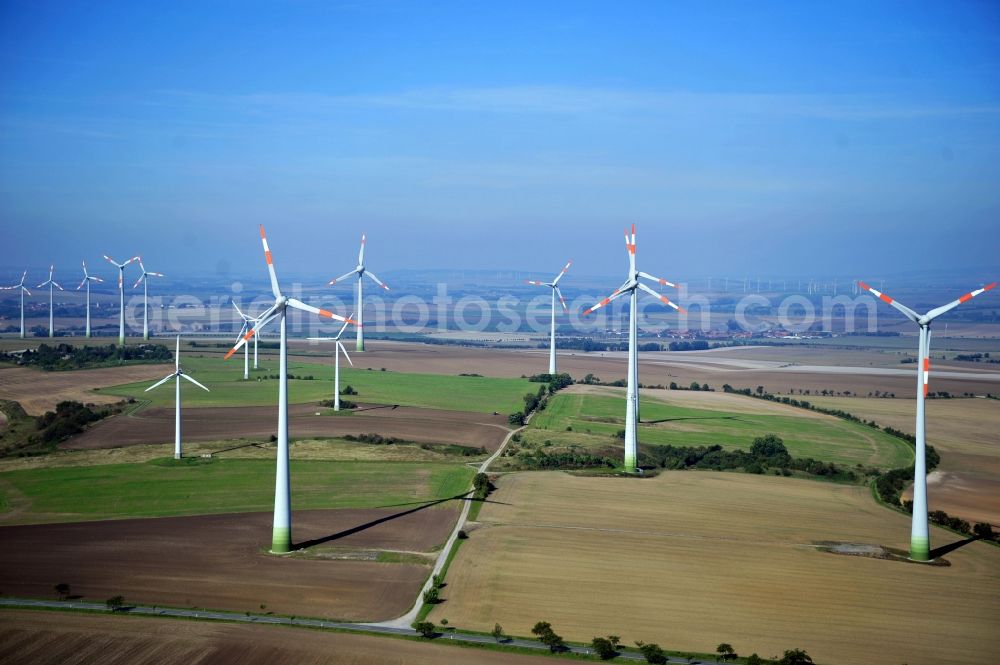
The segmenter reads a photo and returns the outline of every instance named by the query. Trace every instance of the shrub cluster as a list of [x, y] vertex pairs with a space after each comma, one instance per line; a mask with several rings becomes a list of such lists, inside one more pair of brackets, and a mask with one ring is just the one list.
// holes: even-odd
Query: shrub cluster
[[115, 344], [79, 347], [63, 343], [52, 345], [42, 343], [36, 350], [26, 350], [19, 355], [6, 353], [2, 354], [2, 359], [26, 366], [31, 366], [50, 371], [70, 370], [101, 366], [126, 361], [153, 362], [164, 362], [173, 359], [173, 355], [169, 348], [161, 344], [148, 344], [120, 347]]
[[643, 445], [639, 461], [645, 465], [674, 470], [694, 469], [723, 470], [741, 469], [746, 472], [760, 474], [772, 469], [782, 475], [790, 476], [793, 470], [837, 480], [857, 481], [857, 474], [852, 470], [811, 458], [797, 459], [790, 455], [781, 438], [771, 433], [754, 439], [749, 452], [740, 450], [724, 450], [721, 445], [701, 446]]

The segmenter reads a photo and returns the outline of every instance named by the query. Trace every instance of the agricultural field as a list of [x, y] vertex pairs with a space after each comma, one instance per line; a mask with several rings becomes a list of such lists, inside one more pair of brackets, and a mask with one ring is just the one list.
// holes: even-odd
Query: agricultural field
[[[337, 411], [312, 404], [290, 404], [289, 409], [289, 433], [292, 438], [319, 437], [327, 438], [376, 433], [381, 436], [432, 444], [447, 444], [495, 450], [508, 432], [506, 416], [472, 412], [379, 405], [359, 405], [358, 409]], [[183, 435], [185, 443], [241, 439], [258, 442], [266, 440], [276, 429], [276, 406], [251, 407], [204, 407], [183, 410]], [[173, 441], [175, 410], [171, 406], [147, 408], [107, 419], [60, 444], [62, 449], [98, 449]]]
[[297, 545], [305, 550], [282, 558], [267, 554], [271, 532], [271, 512], [266, 512], [0, 527], [0, 537], [6, 545], [0, 551], [0, 589], [12, 596], [54, 598], [53, 585], [67, 582], [73, 595], [97, 602], [118, 594], [133, 602], [189, 608], [206, 608], [360, 621], [389, 619], [407, 611], [429, 573], [435, 550], [445, 542], [458, 514], [458, 503], [408, 502], [403, 505], [363, 509], [297, 510], [292, 523]]
[[[929, 566], [900, 561], [831, 554], [817, 546], [832, 541], [886, 546], [904, 551], [909, 541], [909, 518], [876, 505], [867, 487], [824, 483], [801, 479], [712, 472], [667, 472], [650, 479], [578, 476], [560, 471], [504, 474], [450, 567], [442, 602], [429, 614], [432, 621], [445, 619], [462, 629], [488, 631], [497, 621], [513, 634], [527, 634], [535, 621], [546, 620], [567, 639], [587, 641], [595, 635], [619, 634], [625, 643], [651, 641], [678, 650], [709, 652], [720, 642], [730, 642], [743, 656], [755, 651], [766, 658], [790, 648], [805, 648], [817, 662], [866, 665], [892, 654], [892, 662], [924, 665], [991, 663], [1000, 645], [1000, 548], [973, 541], [945, 555], [951, 566]], [[942, 546], [961, 538], [932, 526], [932, 541]]]
[[[941, 456], [940, 467], [929, 475], [928, 501], [930, 510], [941, 510], [973, 522], [984, 521], [1000, 525], [1000, 401], [984, 399], [952, 398], [927, 400], [926, 407], [927, 442], [937, 449]], [[830, 397], [815, 397], [810, 400], [819, 406], [841, 409], [912, 434], [915, 428], [915, 401], [911, 399], [873, 399]]]
[[[150, 618], [27, 611], [0, 610], [0, 661], [14, 665], [62, 665], [69, 662], [148, 663], [159, 665], [181, 665], [219, 663], [246, 665], [298, 665], [302, 664], [399, 665], [542, 665], [553, 662], [547, 657], [497, 652], [365, 635], [277, 627], [177, 621]], [[121, 659], [111, 660], [111, 654], [121, 654]]]
[[[272, 508], [275, 466], [273, 448], [268, 459], [188, 458], [177, 461], [171, 457], [152, 459], [140, 463], [22, 468], [0, 473], [0, 493], [7, 508], [0, 516], [0, 523], [21, 524], [263, 511]], [[292, 505], [295, 510], [348, 508], [372, 508], [451, 498], [468, 490], [474, 472], [460, 462], [422, 462], [300, 460], [293, 454], [290, 464], [292, 480]]]
[[[432, 374], [418, 374], [372, 369], [354, 369], [341, 367], [341, 387], [351, 386], [359, 394], [345, 398], [354, 401], [486, 413], [509, 413], [520, 408], [522, 395], [532, 389], [530, 383], [524, 379]], [[216, 356], [185, 356], [182, 350], [183, 369], [208, 387], [210, 392], [194, 389], [184, 390], [185, 405], [193, 407], [210, 406], [259, 406], [276, 404], [278, 392], [278, 380], [266, 377], [277, 375], [277, 362], [269, 359], [268, 368], [250, 372], [250, 381], [243, 381], [242, 359], [223, 360]], [[289, 359], [289, 403], [314, 402], [333, 397], [333, 363], [322, 364]], [[148, 400], [152, 406], [173, 406], [174, 392], [168, 389], [145, 392], [150, 383], [136, 382], [101, 389], [99, 394]], [[313, 380], [295, 379], [291, 376], [312, 376]]]
[[[793, 457], [816, 459], [849, 466], [857, 464], [887, 468], [897, 468], [912, 463], [912, 449], [904, 441], [859, 424], [789, 406], [771, 403], [744, 396], [683, 391], [645, 390], [640, 393], [640, 423], [638, 437], [641, 444], [669, 444], [681, 446], [704, 446], [718, 444], [728, 449], [749, 449], [754, 438], [771, 432], [780, 436]], [[614, 437], [624, 426], [624, 389], [576, 385], [555, 395], [546, 409], [536, 415], [523, 435], [524, 443], [535, 446], [551, 443], [551, 452], [579, 447], [597, 449], [621, 445]]]
[[58, 372], [50, 372], [24, 367], [0, 366], [0, 399], [18, 401], [29, 415], [39, 415], [54, 408], [59, 401], [72, 400], [84, 403], [107, 404], [120, 401], [121, 397], [93, 390], [127, 382], [153, 382], [163, 377], [168, 371], [168, 365], [157, 365], [143, 364], [116, 368], [104, 368]]

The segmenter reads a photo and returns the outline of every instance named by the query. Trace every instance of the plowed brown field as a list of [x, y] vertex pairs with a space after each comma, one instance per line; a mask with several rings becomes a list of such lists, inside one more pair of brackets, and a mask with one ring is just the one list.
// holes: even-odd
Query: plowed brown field
[[[204, 516], [0, 527], [0, 589], [5, 595], [51, 597], [54, 583], [68, 582], [73, 593], [93, 601], [120, 594], [130, 601], [165, 605], [313, 616], [353, 620], [383, 620], [403, 614], [410, 607], [430, 568], [420, 563], [379, 563], [372, 561], [271, 556], [265, 552], [270, 543], [271, 519], [269, 512]], [[295, 513], [295, 535], [300, 543], [312, 543], [312, 549], [387, 550], [426, 552], [444, 542], [457, 516], [457, 509], [436, 507], [411, 512], [414, 506], [381, 509], [300, 511]]]
[[[424, 443], [444, 443], [486, 448], [491, 451], [499, 446], [507, 432], [505, 416], [409, 407], [364, 406], [345, 416], [316, 416], [317, 412], [329, 411], [314, 404], [291, 404], [289, 408], [289, 429], [291, 437], [341, 437], [348, 434], [374, 433]], [[275, 431], [277, 416], [276, 407], [206, 407], [185, 409], [182, 413], [184, 441], [214, 441], [243, 438], [265, 440]], [[62, 444], [62, 449], [86, 449], [109, 448], [140, 444], [172, 442], [174, 438], [174, 408], [149, 408], [136, 413], [113, 417]]]

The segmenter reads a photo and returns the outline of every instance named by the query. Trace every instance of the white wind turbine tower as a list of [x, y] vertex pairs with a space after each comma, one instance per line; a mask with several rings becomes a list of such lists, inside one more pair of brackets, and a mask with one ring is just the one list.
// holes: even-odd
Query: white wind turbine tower
[[551, 290], [551, 317], [550, 340], [549, 375], [557, 374], [556, 348], [555, 333], [556, 327], [555, 323], [556, 319], [556, 297], [558, 297], [564, 311], [568, 312], [564, 299], [557, 285], [560, 280], [568, 270], [572, 263], [571, 259], [556, 277], [553, 282], [548, 283], [532, 280], [526, 280], [527, 283], [532, 285], [549, 287]]
[[224, 357], [229, 358], [265, 325], [275, 318], [279, 320], [280, 337], [279, 352], [279, 384], [277, 446], [277, 461], [272, 546], [272, 553], [288, 553], [291, 549], [291, 522], [290, 499], [289, 456], [288, 446], [287, 353], [286, 315], [288, 307], [317, 314], [324, 317], [359, 325], [354, 321], [285, 296], [281, 293], [264, 229], [261, 224], [260, 233], [275, 303], [259, 316], [254, 327], [249, 330]]
[[175, 371], [170, 374], [155, 384], [146, 389], [146, 392], [154, 389], [167, 382], [171, 379], [175, 379], [175, 439], [174, 458], [179, 460], [182, 456], [181, 439], [181, 378], [188, 380], [204, 390], [209, 392], [209, 389], [182, 371], [179, 365], [179, 346], [180, 336], [178, 335], [176, 340], [175, 363]]
[[139, 260], [138, 256], [133, 257], [125, 262], [120, 264], [106, 254], [104, 258], [110, 263], [119, 269], [118, 284], [120, 295], [120, 315], [119, 338], [119, 346], [125, 346], [125, 310], [123, 281], [123, 275], [125, 267], [131, 263]]
[[968, 293], [947, 304], [920, 315], [892, 298], [861, 281], [857, 284], [896, 309], [919, 327], [917, 382], [917, 390], [915, 462], [911, 532], [910, 559], [917, 561], [928, 561], [930, 557], [930, 548], [928, 522], [926, 476], [925, 403], [929, 388], [930, 352], [931, 324], [936, 318], [978, 295], [997, 286], [996, 282]]
[[357, 315], [356, 350], [360, 352], [364, 352], [363, 317], [363, 279], [366, 275], [384, 289], [388, 290], [390, 288], [364, 266], [364, 257], [366, 241], [366, 236], [363, 234], [361, 238], [361, 243], [358, 258], [358, 265], [352, 270], [337, 278], [330, 281], [328, 285], [332, 285], [344, 280], [354, 274], [358, 274], [357, 281], [357, 298], [355, 310]]
[[7, 287], [0, 287], [0, 290], [8, 290], [19, 289], [20, 295], [20, 338], [25, 338], [24, 315], [24, 294], [27, 293], [30, 297], [31, 293], [24, 285], [27, 273], [25, 270], [18, 285], [14, 285]]
[[[246, 315], [237, 305], [234, 300], [232, 303], [237, 312], [243, 320], [243, 324], [239, 333], [239, 337], [245, 335], [259, 319]], [[244, 372], [244, 380], [249, 380], [249, 345], [245, 345], [244, 349], [245, 353]], [[259, 336], [254, 335], [254, 370], [258, 369], [258, 345], [257, 341]]]
[[677, 288], [676, 284], [637, 270], [636, 265], [636, 239], [635, 226], [633, 223], [630, 236], [628, 230], [624, 231], [629, 260], [629, 271], [627, 280], [612, 294], [584, 312], [585, 316], [625, 294], [630, 294], [629, 349], [626, 399], [625, 446], [625, 473], [635, 473], [637, 457], [638, 393], [637, 341], [637, 294], [640, 289], [656, 297], [665, 304], [683, 313], [684, 309], [638, 280], [644, 279]]
[[[339, 372], [340, 368], [339, 357], [341, 350], [345, 357], [353, 368], [353, 364], [344, 346], [340, 340], [348, 325], [346, 321], [336, 336], [332, 337], [310, 337], [309, 340], [314, 341], [333, 341], [335, 345], [334, 351], [335, 359], [334, 398], [334, 411], [340, 411], [340, 389]], [[348, 320], [352, 319], [354, 315], [353, 311]]]
[[141, 271], [141, 275], [135, 283], [133, 288], [137, 288], [140, 283], [143, 283], [144, 289], [143, 313], [144, 317], [143, 324], [143, 336], [144, 340], [149, 340], [148, 321], [148, 277], [152, 276], [159, 277], [164, 277], [162, 273], [147, 271], [143, 265], [141, 257], [138, 257], [138, 261]]
[[50, 268], [50, 272], [48, 280], [40, 284], [35, 288], [40, 288], [45, 286], [49, 286], [50, 296], [49, 301], [49, 337], [53, 339], [54, 335], [53, 297], [53, 287], [57, 288], [62, 291], [64, 289], [57, 283], [53, 280], [54, 266], [53, 264]]
[[92, 281], [101, 282], [104, 280], [96, 276], [92, 276], [88, 273], [85, 261], [82, 262], [84, 277], [77, 289], [79, 290], [86, 284], [86, 328], [85, 337], [90, 339], [91, 335], [90, 297], [90, 284]]

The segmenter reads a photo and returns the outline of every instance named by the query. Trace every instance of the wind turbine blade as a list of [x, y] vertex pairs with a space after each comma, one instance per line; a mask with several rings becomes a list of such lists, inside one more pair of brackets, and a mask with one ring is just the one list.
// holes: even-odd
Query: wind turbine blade
[[211, 391], [207, 387], [197, 381], [190, 376], [184, 373], [179, 373], [179, 377], [180, 376], [206, 391]]
[[101, 283], [103, 283], [104, 280], [102, 278], [95, 276], [88, 276], [87, 279]]
[[[224, 356], [224, 360], [227, 360], [237, 351], [265, 325], [269, 320], [262, 324], [260, 322], [253, 328], [249, 330], [241, 337], [233, 348]], [[279, 305], [275, 304], [264, 313], [261, 317], [262, 320], [268, 317], [279, 309]]]
[[52, 284], [57, 288], [62, 291], [64, 290], [63, 287], [56, 282], [52, 280]]
[[357, 324], [357, 322], [351, 319], [340, 316], [329, 311], [312, 306], [290, 297], [287, 301], [288, 305], [294, 308], [309, 312], [328, 318], [340, 321]]
[[634, 273], [635, 271], [636, 236], [635, 231], [635, 225], [632, 223], [631, 235], [630, 237], [628, 229], [625, 230], [625, 239], [627, 250], [629, 255], [630, 269], [630, 273]]
[[887, 295], [873, 288], [862, 281], [858, 281], [858, 285], [892, 306], [902, 313], [909, 319], [914, 322], [919, 322], [920, 318], [918, 314], [909, 308], [896, 301]]
[[273, 294], [276, 298], [280, 298], [281, 295], [273, 263], [272, 255], [268, 243], [263, 225], [260, 225], [259, 229], [270, 279]]
[[135, 256], [126, 261], [123, 265], [122, 263], [122, 267], [126, 266], [132, 263], [137, 261], [141, 261], [141, 259], [139, 256]]
[[562, 295], [561, 292], [557, 286], [554, 286], [555, 291], [558, 298], [563, 308], [564, 312], [568, 313], [568, 308]]
[[28, 296], [31, 296], [31, 292], [25, 287], [22, 286], [21, 288], [26, 292]]
[[658, 293], [646, 285], [639, 282], [638, 287], [639, 288], [656, 297], [662, 302], [667, 305], [682, 313], [686, 313], [685, 309], [674, 303], [664, 296]]
[[345, 347], [341, 342], [337, 341], [336, 343], [339, 348], [339, 350], [343, 352], [351, 367], [353, 367], [353, 362], [350, 357]]
[[87, 282], [88, 278], [85, 276], [79, 285], [76, 290], [80, 290]]
[[556, 277], [551, 286], [556, 286], [560, 280], [570, 267], [572, 263], [572, 260], [569, 260], [562, 270]]
[[603, 307], [622, 295], [628, 291], [619, 289], [617, 290], [609, 296], [593, 306], [584, 311], [583, 315], [588, 315], [594, 311]]
[[176, 373], [172, 373], [146, 389], [145, 392], [152, 390], [162, 385], [168, 381], [176, 376]]
[[540, 281], [534, 280], [525, 280], [526, 283], [531, 285], [540, 286], [551, 286], [548, 284]]
[[134, 282], [133, 288], [137, 288], [146, 276], [146, 273], [142, 273], [135, 283]]
[[366, 270], [364, 274], [371, 278], [377, 284], [381, 286], [384, 290], [389, 290], [389, 287], [384, 283], [376, 276], [371, 272]]
[[[345, 321], [341, 329], [333, 339], [334, 341], [339, 340], [342, 335], [346, 329], [348, 327], [349, 323]], [[355, 312], [353, 312], [349, 315], [348, 319], [353, 319]]]
[[991, 290], [997, 286], [997, 281], [978, 289], [967, 293], [956, 300], [943, 306], [934, 309], [927, 313], [923, 318], [928, 321], [930, 321], [947, 312], [961, 304], [987, 291]]
[[361, 241], [358, 258], [358, 264], [363, 266], [364, 261], [364, 257], [366, 241], [366, 237], [365, 234], [362, 234]]
[[661, 285], [677, 288], [677, 285], [662, 278], [659, 278], [644, 272], [640, 271], [639, 276], [648, 280], [657, 282]]
[[231, 303], [237, 312], [245, 321], [251, 319], [251, 317], [249, 317], [242, 312], [242, 311], [235, 302], [234, 300], [231, 300]]
[[345, 279], [357, 273], [357, 268], [356, 268], [346, 273], [337, 278], [331, 280], [327, 285], [332, 285]]
[[161, 273], [155, 272], [147, 272], [146, 275], [151, 276], [159, 277], [163, 277], [165, 276]]
[[175, 371], [179, 371], [179, 360], [180, 348], [179, 350], [180, 337], [178, 334], [176, 338], [175, 362]]
[[24, 282], [26, 279], [27, 272], [26, 269], [23, 273], [22, 278], [20, 284], [21, 285], [23, 286]]
[[118, 264], [114, 259], [109, 256], [105, 254], [105, 255], [102, 256], [110, 263], [115, 266], [120, 268], [122, 264]]

